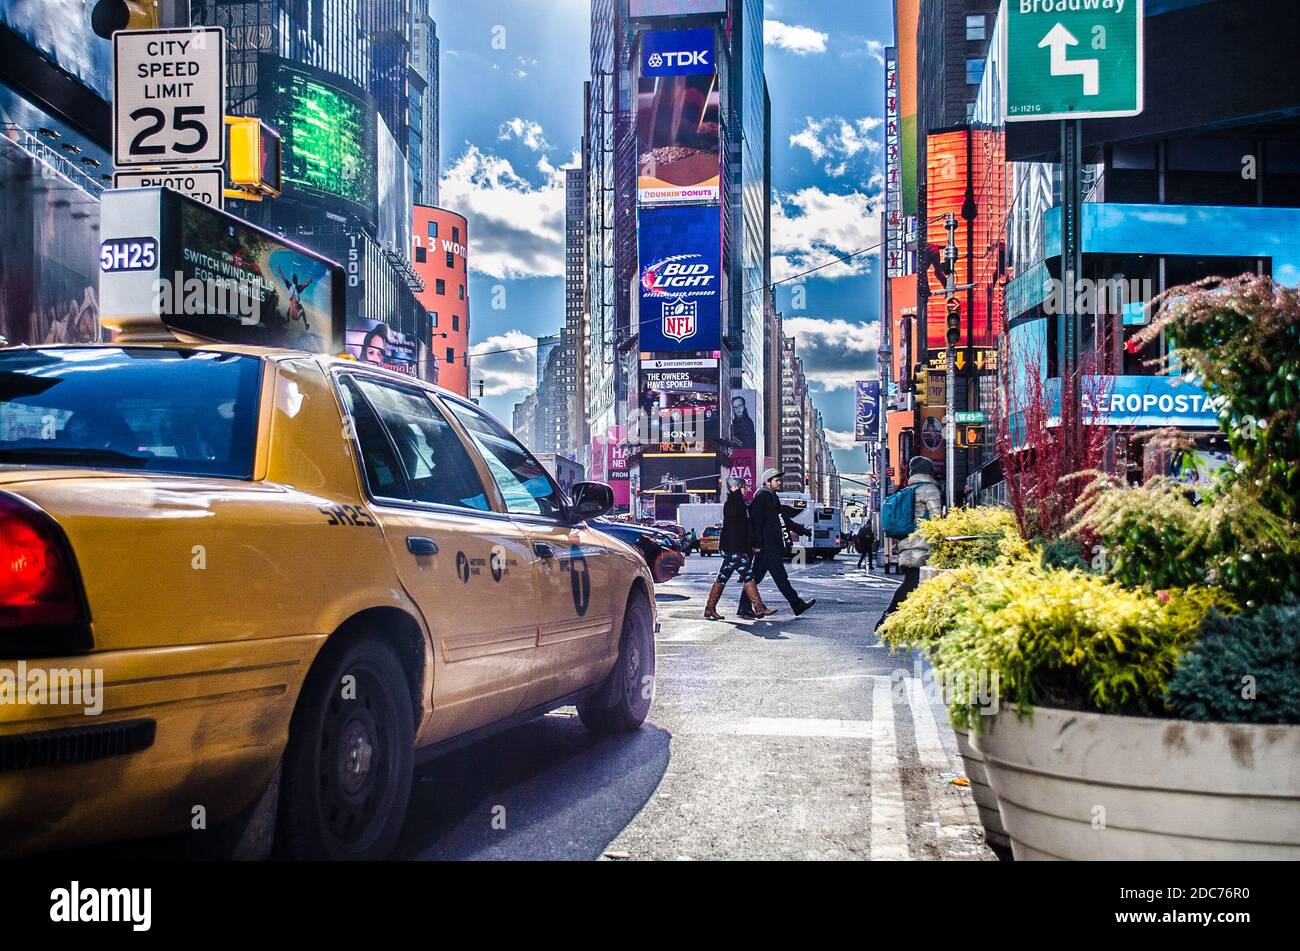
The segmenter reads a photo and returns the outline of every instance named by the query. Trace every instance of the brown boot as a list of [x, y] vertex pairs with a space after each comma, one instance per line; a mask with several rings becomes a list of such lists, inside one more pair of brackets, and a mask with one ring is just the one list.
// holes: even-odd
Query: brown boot
[[757, 618], [767, 617], [776, 613], [775, 609], [767, 607], [762, 600], [757, 584], [753, 581], [749, 581], [744, 585], [744, 590], [752, 605], [754, 613]]
[[711, 620], [721, 620], [725, 618], [717, 612], [716, 608], [724, 588], [722, 583], [715, 581], [710, 590], [704, 613], [705, 618]]

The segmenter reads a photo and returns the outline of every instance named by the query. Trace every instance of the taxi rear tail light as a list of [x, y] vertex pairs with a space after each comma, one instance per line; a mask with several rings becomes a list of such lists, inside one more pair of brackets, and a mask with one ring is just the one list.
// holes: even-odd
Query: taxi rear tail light
[[51, 517], [35, 506], [11, 495], [0, 493], [0, 653], [9, 656], [47, 655], [88, 649], [90, 645], [89, 618], [75, 561], [63, 530]]

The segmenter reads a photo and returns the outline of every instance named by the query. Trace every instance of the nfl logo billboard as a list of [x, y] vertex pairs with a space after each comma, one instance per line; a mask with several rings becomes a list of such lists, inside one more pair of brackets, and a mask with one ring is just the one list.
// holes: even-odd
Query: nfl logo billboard
[[664, 336], [680, 342], [696, 335], [697, 327], [696, 321], [697, 313], [697, 307], [695, 303], [679, 297], [663, 305], [662, 316], [662, 332]]
[[690, 351], [715, 350], [721, 347], [720, 269], [721, 250], [720, 211], [716, 205], [686, 207], [644, 207], [639, 212], [638, 240], [641, 264], [639, 310], [640, 349], [644, 351]]

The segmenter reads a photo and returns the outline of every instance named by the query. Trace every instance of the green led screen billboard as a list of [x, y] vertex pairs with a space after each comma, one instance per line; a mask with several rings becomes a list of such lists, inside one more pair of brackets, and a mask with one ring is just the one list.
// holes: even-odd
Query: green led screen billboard
[[259, 115], [281, 133], [283, 144], [283, 178], [288, 196], [295, 192], [346, 200], [368, 221], [374, 222], [376, 199], [376, 123], [374, 101], [362, 90], [321, 71], [272, 56], [262, 57]]

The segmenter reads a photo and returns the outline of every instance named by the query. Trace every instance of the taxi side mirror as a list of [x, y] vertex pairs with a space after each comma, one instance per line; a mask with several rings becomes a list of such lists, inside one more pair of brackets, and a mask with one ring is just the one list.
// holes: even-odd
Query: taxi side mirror
[[613, 510], [615, 503], [612, 489], [608, 484], [599, 482], [579, 482], [573, 486], [570, 512], [571, 520], [575, 522], [596, 518]]

